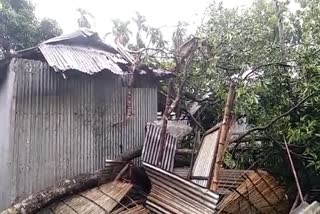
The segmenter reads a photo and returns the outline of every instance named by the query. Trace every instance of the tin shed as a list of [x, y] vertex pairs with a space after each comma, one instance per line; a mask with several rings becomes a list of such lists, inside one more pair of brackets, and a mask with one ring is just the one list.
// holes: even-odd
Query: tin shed
[[53, 38], [33, 48], [15, 53], [13, 58], [3, 60], [0, 64], [0, 157], [0, 211], [9, 206], [12, 201], [18, 201], [30, 194], [52, 185], [59, 181], [82, 173], [91, 172], [103, 166], [105, 159], [112, 159], [124, 151], [143, 144], [146, 122], [156, 120], [157, 112], [157, 80], [171, 77], [172, 73], [159, 70], [153, 70], [146, 66], [132, 71], [130, 56], [121, 49], [115, 48], [102, 42], [95, 33], [85, 30], [81, 30], [74, 33]]

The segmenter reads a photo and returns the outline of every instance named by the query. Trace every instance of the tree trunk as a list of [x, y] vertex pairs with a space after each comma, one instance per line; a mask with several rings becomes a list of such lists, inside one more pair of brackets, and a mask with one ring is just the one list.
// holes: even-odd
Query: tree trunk
[[162, 160], [164, 150], [165, 142], [165, 135], [166, 137], [168, 119], [170, 113], [169, 113], [171, 101], [171, 96], [170, 98], [173, 88], [173, 80], [170, 80], [168, 86], [168, 92], [166, 100], [166, 104], [164, 112], [162, 116], [163, 123], [162, 126], [160, 134], [160, 151], [157, 163], [160, 165]]
[[83, 191], [87, 189], [92, 188], [98, 185], [99, 181], [101, 181], [105, 175], [99, 171], [95, 172], [97, 173], [91, 174], [83, 174], [75, 177], [71, 179], [67, 179], [61, 182], [56, 185], [46, 189], [42, 191], [31, 195], [20, 203], [16, 204], [8, 209], [3, 211], [2, 214], [9, 214], [24, 213], [28, 214], [34, 213], [54, 202], [68, 195]]
[[127, 161], [127, 162], [132, 160], [141, 156], [143, 146], [139, 146], [131, 150], [127, 151], [120, 155], [114, 160], [118, 161]]
[[[92, 174], [82, 174], [70, 179], [67, 179], [61, 182], [56, 185], [39, 192], [31, 195], [20, 203], [18, 203], [7, 209], [0, 214], [6, 214], [29, 213], [34, 213], [54, 202], [66, 196], [80, 192], [97, 186], [112, 180], [117, 174], [106, 174], [103, 169], [101, 169]], [[140, 156], [142, 151], [142, 146], [141, 146], [134, 149], [124, 153], [116, 158], [115, 161], [121, 161], [128, 162]]]

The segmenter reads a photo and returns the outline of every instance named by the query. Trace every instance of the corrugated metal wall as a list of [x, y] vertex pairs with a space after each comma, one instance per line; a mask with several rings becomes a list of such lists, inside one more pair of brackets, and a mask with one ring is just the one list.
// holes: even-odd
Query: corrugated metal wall
[[146, 122], [156, 120], [157, 106], [157, 88], [133, 88], [133, 117], [126, 118], [126, 104], [127, 88], [121, 86], [121, 78], [105, 71], [92, 77], [78, 72], [70, 73], [66, 72], [67, 79], [63, 79], [62, 75], [49, 69], [48, 65], [39, 61], [16, 60], [16, 86], [15, 121], [12, 157], [12, 187], [13, 195], [21, 196], [19, 199], [55, 183], [59, 180], [72, 177], [80, 173], [91, 172], [102, 167], [105, 159], [115, 157], [124, 151], [143, 144]]
[[10, 180], [9, 176], [10, 172], [10, 164], [9, 160], [10, 156], [10, 136], [12, 135], [10, 126], [11, 122], [11, 107], [14, 100], [13, 100], [15, 73], [13, 72], [7, 72], [6, 68], [2, 67], [0, 71], [0, 106], [0, 155], [1, 159], [0, 164], [0, 209], [5, 206], [9, 203], [8, 196], [11, 190], [10, 185]]

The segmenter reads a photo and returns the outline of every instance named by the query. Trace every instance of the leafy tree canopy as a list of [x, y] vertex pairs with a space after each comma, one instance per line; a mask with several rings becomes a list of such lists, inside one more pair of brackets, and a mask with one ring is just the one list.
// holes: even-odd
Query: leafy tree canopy
[[55, 20], [49, 19], [38, 20], [35, 16], [34, 11], [34, 6], [27, 0], [0, 0], [0, 58], [8, 54], [12, 51], [18, 50], [26, 48], [31, 47], [47, 39], [58, 35], [62, 33], [62, 31]]
[[[200, 95], [210, 90], [222, 99], [226, 96], [227, 83], [232, 81], [237, 83], [237, 94], [235, 106], [236, 118], [246, 122], [249, 127], [263, 127], [275, 118], [283, 114], [298, 104], [305, 98], [311, 96], [286, 116], [282, 117], [270, 126], [251, 133], [249, 136], [262, 136], [263, 140], [259, 143], [247, 143], [243, 150], [238, 147], [231, 151], [234, 166], [248, 168], [254, 164], [271, 171], [287, 181], [292, 181], [292, 174], [289, 167], [284, 147], [284, 141], [288, 142], [305, 189], [317, 184], [310, 178], [320, 174], [319, 140], [320, 116], [319, 112], [320, 102], [319, 89], [320, 83], [318, 51], [320, 47], [319, 32], [319, 0], [303, 1], [297, 1], [301, 7], [295, 11], [290, 10], [289, 1], [256, 0], [249, 8], [241, 10], [224, 8], [223, 4], [213, 3], [205, 17], [206, 21], [199, 29], [199, 36], [207, 42], [206, 49], [194, 61], [194, 68], [187, 89]], [[217, 111], [223, 111], [219, 107]]]
[[[260, 126], [246, 137], [261, 138], [259, 144], [253, 141], [246, 143], [241, 146], [236, 142], [232, 150], [227, 153], [227, 167], [247, 168], [252, 166], [266, 169], [284, 180], [289, 184], [293, 181], [283, 141], [287, 141], [304, 188], [308, 189], [318, 184], [312, 179], [320, 175], [320, 112], [320, 96], [319, 92], [320, 82], [320, 61], [318, 55], [320, 48], [320, 0], [298, 0], [294, 2], [301, 6], [296, 10], [290, 9], [290, 1], [264, 0], [255, 0], [249, 8], [241, 9], [224, 7], [222, 3], [213, 2], [204, 16], [204, 22], [199, 28], [196, 35], [200, 41], [199, 45], [194, 55], [185, 81], [184, 96], [181, 105], [187, 104], [190, 99], [196, 100], [201, 104], [201, 108], [195, 116], [203, 127], [209, 128], [222, 119], [222, 114], [228, 86], [231, 81], [236, 83], [236, 89], [235, 116], [239, 122], [245, 122], [249, 129]], [[137, 42], [126, 46], [132, 50], [140, 50], [138, 56], [143, 58], [145, 62], [157, 63], [168, 68], [173, 67], [179, 60], [179, 48], [188, 38], [182, 24], [178, 25], [173, 40], [169, 42], [163, 42], [161, 30], [147, 26], [145, 17], [139, 14], [132, 20], [138, 25]], [[126, 45], [135, 39], [130, 40], [129, 22], [124, 22], [125, 28], [115, 23], [115, 28], [126, 29], [125, 40]], [[143, 33], [153, 35], [157, 42], [152, 45], [149, 40], [141, 36]], [[280, 117], [271, 126], [265, 126], [276, 117]], [[116, 35], [121, 31], [113, 31]], [[289, 109], [294, 109], [286, 114]]]

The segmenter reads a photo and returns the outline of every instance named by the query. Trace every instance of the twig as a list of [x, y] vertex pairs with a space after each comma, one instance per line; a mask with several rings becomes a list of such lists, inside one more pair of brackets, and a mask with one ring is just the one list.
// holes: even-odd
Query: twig
[[246, 136], [251, 133], [257, 131], [261, 131], [267, 129], [273, 125], [276, 122], [280, 119], [290, 114], [290, 113], [298, 108], [305, 102], [310, 98], [314, 96], [317, 93], [312, 93], [303, 99], [296, 105], [291, 108], [286, 112], [273, 119], [267, 124], [265, 126], [257, 127], [250, 129], [246, 132], [241, 135], [237, 138], [233, 140], [233, 142], [237, 142], [239, 141]]

